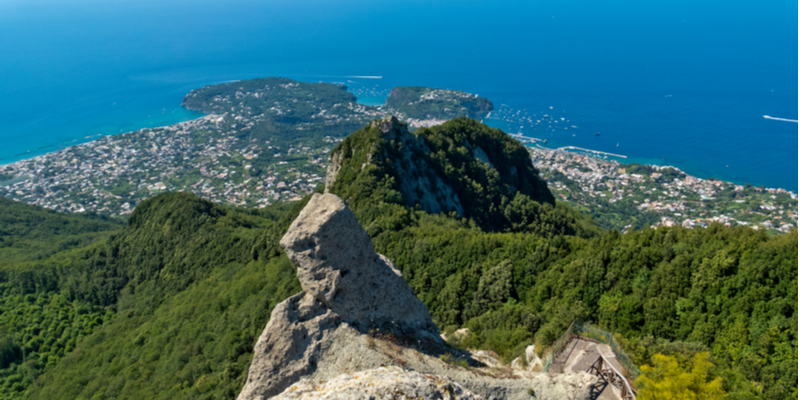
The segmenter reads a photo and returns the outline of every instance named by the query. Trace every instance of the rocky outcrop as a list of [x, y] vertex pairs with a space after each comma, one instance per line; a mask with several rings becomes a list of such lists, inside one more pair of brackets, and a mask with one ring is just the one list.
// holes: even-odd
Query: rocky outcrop
[[344, 156], [343, 151], [339, 150], [341, 151], [334, 152], [331, 156], [326, 173], [325, 182], [325, 192], [328, 193], [335, 182], [342, 165], [342, 159]]
[[[536, 345], [529, 345], [526, 349], [524, 356], [518, 357], [512, 361], [511, 366], [512, 369], [517, 369], [531, 371], [540, 371], [544, 368], [544, 364], [542, 360], [536, 353]], [[523, 362], [523, 357], [525, 361]]]
[[[431, 213], [437, 213], [454, 211], [463, 216], [464, 210], [461, 200], [452, 188], [443, 182], [441, 178], [434, 173], [432, 167], [420, 156], [432, 152], [425, 144], [423, 139], [410, 133], [406, 124], [402, 123], [395, 116], [387, 116], [381, 120], [373, 121], [369, 128], [377, 128], [381, 133], [381, 138], [393, 144], [398, 154], [392, 154], [392, 162], [402, 196], [405, 204], [412, 207], [418, 204], [425, 211]], [[327, 171], [326, 180], [326, 192], [330, 191], [341, 168], [341, 164], [346, 155], [341, 150], [332, 155]], [[369, 153], [368, 159], [373, 156]]]
[[393, 335], [396, 340], [412, 341], [427, 348], [444, 347], [443, 343], [426, 307], [417, 299], [401, 274], [387, 258], [375, 252], [371, 241], [352, 213], [337, 196], [330, 194], [315, 194], [290, 227], [280, 244], [297, 268], [297, 272], [303, 291], [276, 306], [266, 327], [256, 344], [247, 382], [238, 399], [259, 399], [273, 397], [304, 376], [317, 372], [323, 355], [338, 348], [334, 343], [347, 342], [371, 332], [380, 332]]
[[481, 400], [481, 397], [470, 392], [457, 383], [447, 378], [435, 375], [428, 375], [402, 369], [397, 367], [386, 367], [349, 374], [344, 374], [327, 381], [305, 379], [293, 385], [284, 392], [275, 398], [275, 400], [345, 399], [362, 399], [385, 400], [406, 399], [447, 400]]
[[[473, 152], [476, 158], [482, 162], [486, 164], [491, 168], [495, 168], [493, 163], [491, 161], [488, 156], [482, 148], [478, 147], [474, 147]], [[470, 147], [468, 143], [467, 141], [467, 146]]]
[[429, 340], [440, 342], [438, 330], [426, 308], [416, 297], [400, 273], [386, 257], [375, 252], [371, 240], [354, 215], [337, 196], [330, 194], [315, 194], [290, 227], [280, 243], [290, 259], [297, 267], [297, 275], [310, 305], [314, 300], [336, 315], [339, 320], [364, 333], [374, 329], [391, 329], [395, 334], [422, 336]]
[[[505, 368], [497, 363], [482, 363], [467, 352], [448, 348], [443, 341], [425, 306], [417, 299], [401, 274], [387, 258], [375, 252], [370, 239], [353, 214], [337, 196], [330, 194], [315, 194], [281, 240], [281, 245], [295, 265], [303, 291], [276, 306], [267, 325], [256, 344], [246, 383], [239, 396], [238, 400], [261, 400], [276, 397], [286, 399], [338, 398], [358, 399], [377, 398], [396, 389], [419, 394], [430, 393], [436, 399], [437, 390], [449, 388], [451, 396], [458, 387], [463, 395], [448, 398], [480, 398], [470, 392], [487, 399], [530, 399], [529, 389], [533, 388], [544, 395], [560, 393], [553, 399], [577, 400], [588, 399], [590, 376], [584, 373], [565, 378], [552, 378], [542, 374]], [[349, 396], [352, 385], [345, 383], [365, 374], [360, 371], [395, 366], [390, 375], [373, 371], [366, 374], [372, 377], [376, 396]], [[352, 376], [342, 378], [322, 390], [316, 387], [345, 373]], [[391, 375], [396, 377], [395, 384], [389, 381]], [[454, 358], [464, 361], [455, 365]]]

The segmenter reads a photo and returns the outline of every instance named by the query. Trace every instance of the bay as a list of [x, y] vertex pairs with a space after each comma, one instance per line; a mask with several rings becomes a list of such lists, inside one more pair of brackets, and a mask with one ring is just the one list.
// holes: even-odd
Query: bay
[[[267, 76], [285, 76], [296, 80], [343, 82], [365, 102], [380, 102], [395, 85], [412, 85], [459, 89], [491, 98], [501, 119], [487, 119], [488, 124], [510, 132], [548, 139], [548, 147], [577, 146], [627, 155], [630, 160], [673, 165], [695, 176], [797, 190], [797, 123], [768, 119], [764, 115], [797, 121], [797, 2], [782, 1], [761, 2], [725, 1], [590, 2], [586, 1], [338, 1], [190, 1], [6, 0], [0, 4], [0, 165], [110, 134], [180, 122], [200, 115], [180, 108], [180, 100], [189, 90], [209, 84]], [[548, 127], [534, 122], [545, 114], [560, 121]]]

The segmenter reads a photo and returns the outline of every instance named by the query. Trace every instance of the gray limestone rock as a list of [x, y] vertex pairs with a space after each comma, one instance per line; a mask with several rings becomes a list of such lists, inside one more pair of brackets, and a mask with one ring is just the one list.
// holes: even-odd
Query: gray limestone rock
[[421, 345], [443, 347], [443, 343], [426, 307], [418, 300], [400, 273], [386, 257], [376, 253], [370, 239], [353, 214], [337, 196], [330, 194], [315, 194], [290, 227], [280, 243], [290, 259], [297, 267], [297, 272], [303, 291], [276, 306], [266, 327], [257, 342], [247, 381], [238, 399], [265, 399], [276, 395], [304, 376], [313, 374], [318, 368], [321, 356], [343, 337], [352, 338], [369, 332], [382, 332], [410, 342], [415, 341]]
[[336, 327], [340, 322], [339, 316], [326, 307], [312, 296], [305, 293], [300, 293], [282, 302], [275, 307], [267, 324], [254, 349], [254, 358], [251, 364], [246, 384], [237, 399], [266, 399], [276, 395], [302, 377], [313, 373], [317, 362], [320, 343], [326, 330]]
[[422, 334], [438, 337], [438, 330], [425, 306], [418, 300], [400, 273], [387, 258], [375, 252], [371, 240], [354, 215], [340, 198], [332, 194], [315, 194], [290, 227], [280, 243], [290, 259], [297, 267], [297, 274], [304, 292], [313, 297], [349, 324], [363, 333], [379, 328], [390, 329], [397, 333], [418, 336]]
[[338, 175], [340, 169], [343, 156], [343, 151], [339, 151], [333, 153], [327, 168], [325, 180], [325, 193], [328, 193], [335, 182]]

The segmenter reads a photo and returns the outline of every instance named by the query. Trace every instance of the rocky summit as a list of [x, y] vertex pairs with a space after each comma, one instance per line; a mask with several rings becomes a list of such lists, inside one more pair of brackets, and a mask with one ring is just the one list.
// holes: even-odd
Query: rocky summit
[[[430, 214], [447, 214], [469, 219], [486, 231], [508, 231], [535, 232], [542, 219], [553, 219], [545, 224], [557, 227], [560, 234], [574, 234], [577, 230], [564, 224], [575, 224], [575, 218], [549, 218], [556, 201], [531, 161], [529, 153], [524, 146], [503, 132], [467, 118], [458, 118], [430, 128], [420, 128], [410, 133], [408, 126], [392, 115], [370, 124], [348, 136], [332, 150], [325, 183], [325, 191], [342, 197], [361, 218], [360, 210], [378, 202], [418, 209]], [[370, 227], [369, 231], [372, 236], [376, 232]]]
[[445, 346], [426, 308], [415, 296], [401, 274], [387, 258], [375, 252], [371, 240], [342, 200], [331, 194], [315, 194], [290, 227], [280, 243], [290, 259], [297, 267], [297, 275], [304, 291], [277, 305], [266, 327], [256, 344], [254, 357], [246, 384], [238, 399], [259, 399], [273, 397], [304, 376], [318, 373], [320, 360], [329, 352], [336, 352], [335, 343], [373, 332], [382, 332], [429, 347]]
[[290, 227], [280, 243], [290, 259], [297, 267], [297, 274], [305, 294], [335, 314], [341, 320], [363, 333], [383, 328], [405, 336], [412, 335], [439, 342], [438, 329], [433, 322], [427, 309], [416, 297], [402, 276], [389, 259], [375, 252], [371, 239], [359, 224], [354, 214], [337, 196], [330, 194], [315, 194]]
[[[530, 389], [554, 399], [581, 400], [587, 397], [594, 378], [584, 373], [558, 377], [500, 366], [464, 351], [450, 348], [443, 341], [425, 306], [419, 301], [392, 262], [382, 255], [375, 253], [371, 240], [352, 212], [339, 197], [332, 194], [314, 194], [279, 243], [296, 266], [302, 291], [277, 305], [257, 342], [245, 386], [238, 396], [238, 400], [261, 400], [275, 397], [285, 399], [340, 398], [344, 399], [383, 398], [383, 394], [401, 391], [412, 394], [431, 393], [432, 398], [528, 399]], [[372, 397], [358, 388], [368, 388], [374, 392]], [[357, 381], [358, 376], [370, 377], [370, 381]], [[455, 358], [464, 361], [457, 365]]]
[[[430, 173], [435, 169], [425, 159], [424, 155], [429, 155], [431, 151], [426, 145], [423, 138], [409, 133], [407, 125], [401, 122], [394, 116], [388, 116], [380, 120], [372, 121], [367, 128], [379, 130], [381, 140], [394, 145], [399, 150], [393, 151], [393, 155], [368, 153], [365, 165], [361, 165], [361, 170], [368, 164], [373, 162], [373, 157], [379, 157], [397, 160], [393, 163], [394, 169], [393, 174], [397, 176], [398, 185], [397, 189], [401, 192], [406, 205], [411, 206], [418, 205], [424, 210], [431, 213], [436, 213], [454, 211], [460, 215], [464, 215], [464, 208], [460, 199], [453, 189], [448, 185], [436, 173]], [[349, 156], [343, 148], [333, 153], [328, 168], [325, 182], [327, 191], [333, 188], [342, 165], [343, 159]]]

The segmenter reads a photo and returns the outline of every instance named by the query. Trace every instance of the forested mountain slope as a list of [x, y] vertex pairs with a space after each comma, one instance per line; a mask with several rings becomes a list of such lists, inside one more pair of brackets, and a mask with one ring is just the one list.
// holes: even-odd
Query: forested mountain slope
[[728, 391], [740, 398], [791, 398], [795, 396], [797, 373], [797, 231], [774, 237], [746, 228], [730, 229], [717, 224], [707, 229], [664, 228], [620, 234], [615, 231], [591, 239], [563, 236], [550, 238], [518, 233], [486, 233], [449, 219], [425, 217], [418, 226], [375, 236], [376, 249], [394, 260], [419, 297], [425, 302], [441, 329], [469, 326], [471, 332], [462, 345], [493, 349], [510, 360], [532, 341], [548, 345], [560, 336], [572, 320], [590, 320], [622, 335], [630, 344], [629, 351], [639, 364], [649, 364], [654, 353], [680, 354], [689, 358], [699, 351], [711, 351]]
[[67, 249], [84, 246], [89, 244], [101, 238], [111, 231], [119, 229], [125, 224], [121, 219], [115, 219], [104, 216], [59, 213], [39, 207], [29, 205], [0, 197], [0, 267], [23, 261], [41, 259]]
[[[386, 117], [367, 126], [349, 136], [333, 150], [326, 181], [327, 190], [345, 199], [356, 213], [370, 214], [362, 223], [369, 224], [368, 230], [394, 229], [390, 226], [408, 220], [407, 208], [417, 207], [429, 213], [444, 213], [467, 219], [487, 231], [511, 231], [534, 232], [546, 236], [559, 233], [568, 234], [592, 235], [599, 230], [584, 216], [556, 205], [552, 195], [534, 167], [524, 147], [501, 131], [467, 118], [459, 118], [431, 128], [421, 128], [410, 134], [406, 126], [393, 117]], [[376, 207], [384, 210], [374, 215]]]
[[23, 392], [32, 398], [169, 398], [181, 394], [193, 399], [204, 393], [210, 398], [231, 397], [241, 386], [253, 343], [268, 318], [271, 306], [300, 289], [286, 257], [278, 258], [277, 241], [292, 217], [290, 206], [248, 211], [223, 208], [188, 194], [174, 193], [158, 196], [142, 203], [131, 217], [128, 226], [101, 243], [12, 270], [4, 270], [0, 319], [4, 328], [0, 351], [3, 358], [0, 392], [2, 398], [18, 398]]
[[[395, 262], [442, 329], [466, 326], [473, 332], [463, 344], [490, 348], [510, 358], [531, 341], [551, 344], [574, 319], [590, 320], [623, 335], [638, 363], [647, 364], [656, 352], [682, 354], [685, 368], [694, 353], [710, 350], [733, 398], [796, 398], [797, 362], [797, 230], [776, 237], [744, 227], [732, 228], [717, 224], [707, 229], [659, 228], [621, 234], [616, 231], [602, 232], [574, 210], [561, 204], [550, 206], [550, 193], [539, 190], [537, 172], [531, 165], [530, 188], [511, 189], [509, 166], [528, 172], [521, 159], [516, 165], [514, 141], [473, 120], [456, 119], [434, 128], [416, 130], [414, 140], [401, 140], [403, 130], [374, 123], [351, 135], [334, 150], [326, 189], [346, 199], [375, 242], [377, 250]], [[467, 204], [463, 213], [449, 212], [433, 215], [420, 211], [418, 197], [411, 203], [402, 187], [404, 180], [419, 181], [413, 174], [402, 173], [403, 165], [424, 162]], [[432, 151], [405, 157], [402, 150], [424, 143]], [[474, 148], [486, 147], [489, 157], [478, 156]]]
[[[547, 347], [575, 319], [590, 320], [621, 335], [627, 349], [640, 364], [651, 363], [656, 352], [676, 357], [685, 370], [694, 355], [708, 350], [731, 399], [788, 399], [797, 397], [797, 230], [774, 237], [749, 229], [714, 225], [707, 229], [660, 228], [626, 233], [604, 232], [570, 208], [550, 203], [533, 180], [527, 189], [508, 172], [513, 165], [521, 175], [525, 166], [515, 162], [515, 148], [474, 121], [456, 120], [438, 129], [418, 130], [415, 140], [432, 150], [421, 157], [462, 202], [463, 216], [455, 210], [428, 211], [405, 200], [392, 155], [404, 147], [384, 138], [379, 127], [370, 125], [347, 138], [338, 149], [340, 168], [328, 190], [345, 199], [373, 240], [376, 250], [394, 261], [442, 330], [467, 327], [472, 331], [462, 344], [496, 351], [508, 360], [533, 341]], [[110, 398], [233, 399], [242, 387], [254, 344], [276, 303], [300, 290], [293, 267], [276, 244], [305, 202], [254, 210], [218, 206], [189, 194], [169, 193], [146, 200], [135, 209], [126, 227], [101, 240], [42, 259], [0, 266], [0, 397], [43, 399]], [[2, 226], [4, 231], [18, 231], [13, 221]], [[489, 162], [474, 153], [480, 146]]]

